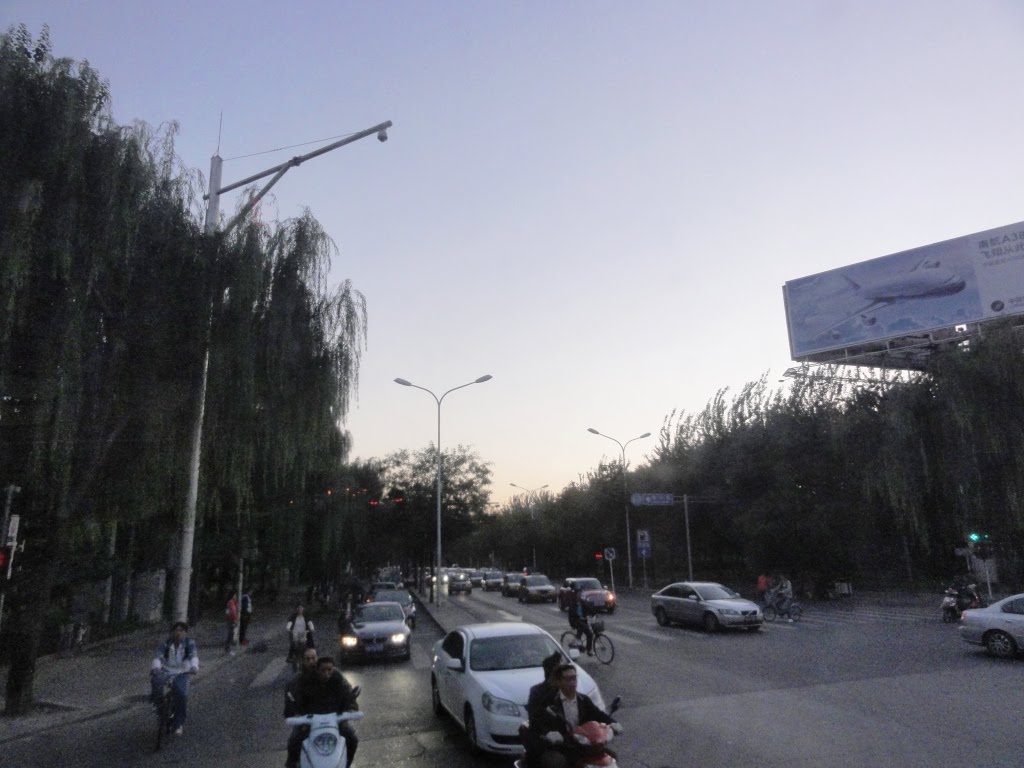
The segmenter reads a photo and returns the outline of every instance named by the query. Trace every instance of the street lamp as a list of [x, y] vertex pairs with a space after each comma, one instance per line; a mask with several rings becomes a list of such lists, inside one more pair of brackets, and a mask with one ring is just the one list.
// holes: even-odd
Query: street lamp
[[424, 387], [412, 383], [402, 378], [394, 378], [395, 383], [425, 391], [433, 397], [437, 404], [437, 475], [436, 484], [437, 488], [436, 553], [435, 588], [434, 586], [435, 605], [440, 605], [442, 554], [441, 524], [442, 502], [442, 473], [441, 430], [441, 404], [445, 397], [452, 392], [476, 384], [484, 383], [493, 377], [488, 374], [480, 377], [471, 382], [452, 388], [445, 392], [439, 397], [432, 391]]
[[608, 435], [604, 434], [593, 428], [588, 428], [587, 432], [607, 438], [618, 444], [621, 450], [622, 471], [626, 528], [627, 558], [628, 578], [629, 588], [633, 587], [632, 559], [631, 555], [632, 547], [630, 524], [630, 507], [626, 485], [626, 472], [625, 449], [633, 441], [650, 437], [651, 433], [647, 432], [623, 443], [616, 439]]
[[[538, 491], [548, 488], [547, 484], [535, 489], [529, 489], [514, 483], [510, 483], [511, 486], [517, 488], [526, 492], [531, 514], [531, 522], [535, 521], [535, 511], [533, 498]], [[537, 570], [537, 566], [536, 547], [534, 542], [533, 551], [533, 569], [535, 573]]]

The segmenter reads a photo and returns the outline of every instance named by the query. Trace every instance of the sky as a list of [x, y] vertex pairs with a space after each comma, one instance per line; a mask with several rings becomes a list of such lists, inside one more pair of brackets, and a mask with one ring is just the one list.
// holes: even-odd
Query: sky
[[[556, 493], [607, 460], [620, 460], [619, 445], [586, 431], [590, 426], [622, 442], [651, 431], [626, 449], [630, 465], [643, 464], [670, 414], [699, 412], [720, 388], [733, 392], [766, 373], [774, 386], [791, 361], [781, 286], [789, 280], [1022, 220], [1018, 173], [1024, 118], [1024, 4], [1013, 0], [930, 0], [538, 2], [263, 2], [168, 2], [5, 0], [0, 5], [2, 27], [24, 22], [35, 36], [48, 23], [55, 55], [88, 60], [110, 84], [115, 120], [179, 124], [176, 148], [184, 164], [205, 174], [219, 145], [225, 185], [317, 148], [314, 140], [341, 136], [392, 120], [387, 143], [365, 138], [288, 171], [264, 207], [264, 215], [290, 218], [309, 208], [338, 246], [328, 281], [350, 280], [367, 300], [369, 322], [357, 393], [346, 421], [359, 460], [434, 443], [439, 409], [430, 394], [393, 383], [398, 376], [440, 394], [489, 373], [494, 379], [448, 394], [441, 405], [441, 445], [470, 445], [493, 470], [492, 499], [500, 503], [521, 492], [510, 484]], [[234, 210], [241, 192], [226, 194], [221, 211]]]

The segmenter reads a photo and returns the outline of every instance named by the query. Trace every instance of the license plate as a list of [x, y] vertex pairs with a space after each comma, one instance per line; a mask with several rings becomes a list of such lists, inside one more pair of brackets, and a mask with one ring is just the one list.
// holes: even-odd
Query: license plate
[[384, 648], [383, 644], [379, 643], [375, 643], [366, 645], [366, 651], [369, 653], [379, 653], [383, 652]]

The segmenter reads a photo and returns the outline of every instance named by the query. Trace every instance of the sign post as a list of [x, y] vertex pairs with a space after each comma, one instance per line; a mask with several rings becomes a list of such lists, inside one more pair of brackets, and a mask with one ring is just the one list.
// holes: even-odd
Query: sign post
[[604, 549], [604, 559], [607, 561], [609, 568], [611, 584], [611, 590], [614, 595], [615, 591], [614, 571], [613, 562], [615, 559], [617, 554], [614, 547], [608, 547]]

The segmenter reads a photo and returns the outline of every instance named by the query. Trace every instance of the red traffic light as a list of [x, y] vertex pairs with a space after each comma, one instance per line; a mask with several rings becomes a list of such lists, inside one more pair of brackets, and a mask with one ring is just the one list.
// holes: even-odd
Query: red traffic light
[[7, 563], [8, 552], [6, 548], [0, 548], [0, 569], [5, 568]]
[[601, 552], [595, 552], [595, 556], [594, 554], [596, 560], [600, 560], [603, 559], [603, 553]]

